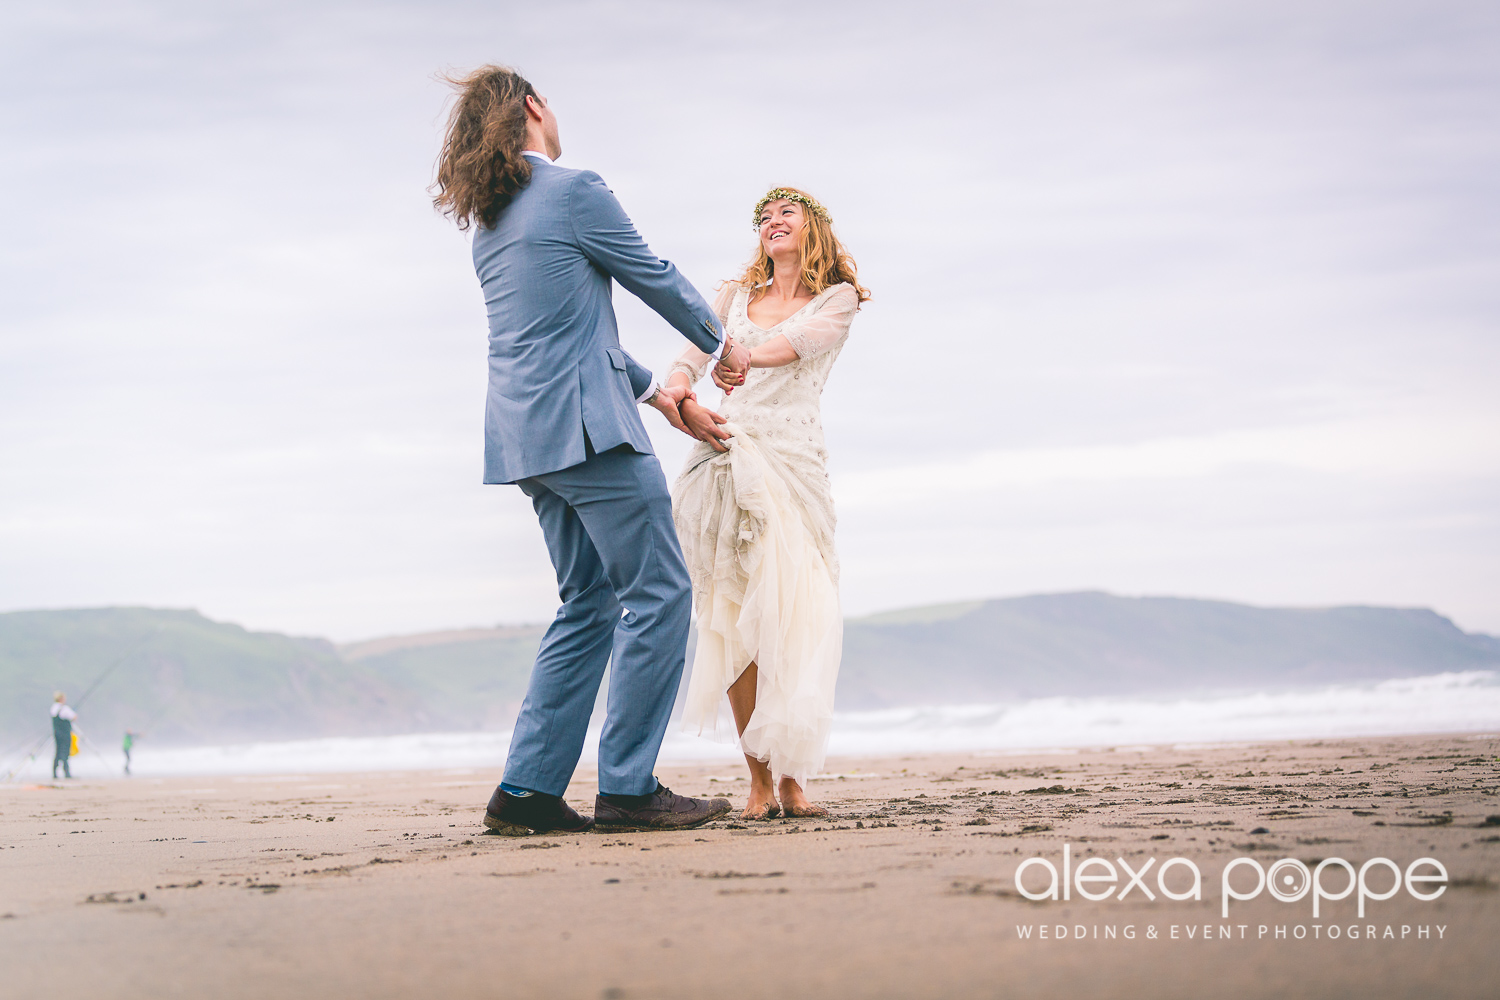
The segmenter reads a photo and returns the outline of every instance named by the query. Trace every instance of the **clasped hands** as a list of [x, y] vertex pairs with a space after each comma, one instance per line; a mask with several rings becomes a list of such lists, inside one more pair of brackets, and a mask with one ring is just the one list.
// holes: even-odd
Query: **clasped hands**
[[715, 384], [728, 395], [738, 386], [743, 385], [751, 363], [751, 351], [729, 339], [719, 361], [712, 369], [712, 378]]
[[[698, 403], [696, 394], [686, 383], [662, 387], [651, 400], [651, 405], [661, 411], [671, 425], [691, 437], [707, 443], [719, 452], [728, 452], [727, 440], [734, 435], [720, 426], [728, 422], [726, 418]], [[750, 351], [730, 340], [712, 372], [713, 381], [728, 395], [736, 387], [743, 384], [750, 365]]]

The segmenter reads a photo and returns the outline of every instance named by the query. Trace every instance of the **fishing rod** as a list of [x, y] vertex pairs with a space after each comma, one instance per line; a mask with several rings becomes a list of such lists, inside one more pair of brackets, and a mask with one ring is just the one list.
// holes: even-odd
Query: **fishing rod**
[[[44, 736], [33, 744], [27, 753], [22, 755], [22, 760], [5, 775], [2, 783], [8, 783], [18, 774], [28, 766], [36, 761], [36, 754], [48, 737]], [[80, 731], [74, 730], [74, 734], [78, 736], [80, 743], [96, 756], [107, 769], [112, 769], [112, 765], [92, 741]]]
[[182, 689], [178, 686], [162, 704], [158, 710], [149, 720], [136, 735], [141, 736], [148, 735], [150, 730], [165, 716], [181, 695]]
[[3, 783], [10, 783], [17, 774], [36, 759], [36, 754], [49, 737], [44, 735], [32, 743], [29, 748], [21, 756], [21, 760], [4, 776]]
[[[161, 631], [161, 627], [157, 626], [147, 633], [127, 652], [114, 659], [74, 703], [75, 707], [80, 705], [121, 665], [141, 650], [153, 638]], [[42, 743], [49, 737], [45, 733], [30, 744], [31, 748], [27, 753], [33, 758]], [[28, 745], [25, 739], [0, 756], [8, 757], [17, 750]], [[5, 780], [8, 783], [16, 772], [20, 769], [19, 765], [7, 773]]]
[[154, 637], [162, 630], [159, 626], [149, 632], [128, 652], [119, 657], [105, 669], [87, 689], [75, 701], [75, 707], [81, 705], [103, 682], [112, 672], [142, 649]]
[[93, 742], [85, 735], [79, 732], [80, 742], [83, 744], [96, 756], [100, 759], [101, 763], [108, 769], [112, 769], [113, 767]]

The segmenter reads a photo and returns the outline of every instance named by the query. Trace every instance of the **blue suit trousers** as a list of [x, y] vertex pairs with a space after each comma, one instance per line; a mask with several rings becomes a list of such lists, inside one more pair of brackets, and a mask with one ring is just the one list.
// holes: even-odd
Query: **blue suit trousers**
[[564, 795], [580, 757], [592, 711], [607, 664], [611, 671], [606, 720], [599, 747], [599, 791], [604, 794], [641, 795], [655, 791], [654, 766], [676, 696], [684, 664], [691, 610], [691, 584], [674, 526], [669, 491], [657, 458], [620, 446], [562, 470], [520, 480], [517, 484], [533, 501], [556, 573], [562, 605], [542, 641], [510, 746], [504, 783], [555, 795]]

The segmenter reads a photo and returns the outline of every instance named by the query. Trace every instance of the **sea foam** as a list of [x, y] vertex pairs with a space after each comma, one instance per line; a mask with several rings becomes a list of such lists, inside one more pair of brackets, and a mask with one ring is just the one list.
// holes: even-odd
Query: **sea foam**
[[[1178, 697], [1045, 698], [1006, 704], [919, 707], [835, 714], [830, 750], [832, 756], [872, 756], [929, 752], [1013, 753], [1067, 750], [1500, 730], [1500, 678], [1492, 671], [1471, 671], [1305, 690]], [[510, 733], [468, 732], [301, 740], [190, 748], [156, 748], [143, 741], [136, 746], [133, 771], [140, 777], [183, 775], [279, 775], [495, 767], [504, 763]], [[670, 730], [660, 756], [665, 763], [738, 761], [736, 749]], [[123, 758], [91, 748], [72, 762], [79, 777], [118, 776]], [[20, 766], [13, 780], [35, 781], [49, 774], [51, 743], [35, 761], [4, 761], [2, 774]], [[592, 764], [597, 751], [598, 729], [589, 733], [582, 762]]]

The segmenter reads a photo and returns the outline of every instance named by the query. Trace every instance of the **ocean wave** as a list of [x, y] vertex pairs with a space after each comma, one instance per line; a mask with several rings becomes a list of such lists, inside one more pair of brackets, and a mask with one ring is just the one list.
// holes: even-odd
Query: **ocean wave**
[[[1480, 731], [1500, 730], [1500, 677], [1493, 671], [1468, 671], [1362, 684], [1333, 685], [1311, 690], [1179, 697], [1042, 698], [1014, 703], [922, 707], [835, 713], [830, 755], [867, 756], [929, 752], [1023, 752]], [[320, 773], [489, 768], [504, 764], [510, 733], [467, 732], [317, 739], [192, 748], [154, 748], [137, 743], [134, 773], [143, 777], [178, 775], [308, 775]], [[672, 763], [738, 761], [738, 750], [672, 730], [663, 744], [661, 760]], [[74, 774], [93, 778], [118, 775], [123, 758], [91, 750], [73, 759]], [[51, 742], [35, 761], [0, 761], [4, 773], [17, 769], [13, 780], [37, 780], [49, 774]], [[586, 766], [596, 758], [598, 730], [591, 730], [582, 759]]]
[[1471, 731], [1500, 729], [1500, 680], [1493, 671], [1467, 671], [1360, 684], [1335, 685], [1311, 690], [1183, 697], [1042, 698], [1009, 705], [916, 708], [841, 714], [835, 720], [831, 753], [861, 755], [897, 752], [1021, 750], [1305, 739]]

